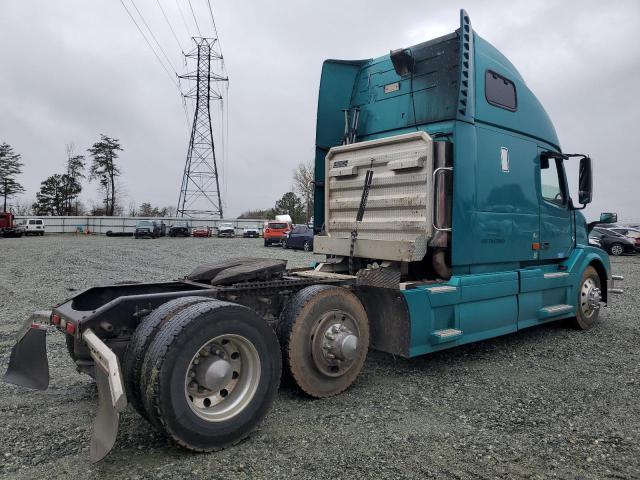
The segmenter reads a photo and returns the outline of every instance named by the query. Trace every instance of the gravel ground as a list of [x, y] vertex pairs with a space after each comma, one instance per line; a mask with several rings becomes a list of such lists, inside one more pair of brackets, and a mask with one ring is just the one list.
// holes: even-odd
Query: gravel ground
[[[640, 308], [640, 256], [614, 259], [614, 272], [625, 276], [626, 295], [615, 297], [598, 327], [588, 332], [574, 331], [561, 324], [548, 325], [408, 361], [372, 351], [357, 383], [343, 395], [327, 400], [309, 400], [290, 388], [283, 387], [270, 414], [250, 438], [234, 448], [211, 454], [192, 454], [173, 446], [130, 409], [122, 415], [118, 442], [108, 458], [92, 466], [87, 459], [93, 412], [97, 403], [96, 390], [90, 378], [76, 373], [60, 334], [50, 335], [48, 343], [52, 378], [48, 392], [34, 393], [0, 382], [0, 474], [5, 478], [343, 478], [611, 478], [640, 478], [640, 327], [637, 313]], [[42, 238], [0, 239], [0, 364], [7, 364], [15, 332], [31, 310], [46, 308], [70, 294], [68, 289], [127, 279], [147, 280], [170, 279], [186, 274], [192, 267], [208, 260], [245, 255], [288, 258], [290, 267], [309, 265], [314, 255], [263, 247], [260, 239], [167, 239], [140, 241], [125, 238], [49, 236]]]

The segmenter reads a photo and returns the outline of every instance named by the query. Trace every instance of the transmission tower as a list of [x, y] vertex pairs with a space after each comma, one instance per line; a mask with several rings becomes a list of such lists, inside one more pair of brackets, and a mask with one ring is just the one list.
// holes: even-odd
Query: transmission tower
[[216, 86], [220, 82], [227, 82], [229, 78], [213, 71], [222, 61], [222, 55], [219, 49], [217, 38], [194, 37], [195, 48], [185, 55], [186, 59], [196, 60], [196, 70], [179, 77], [196, 83], [184, 96], [195, 100], [194, 117], [176, 214], [181, 217], [208, 217], [217, 216], [223, 219], [223, 211], [211, 116], [211, 101], [221, 101], [222, 97]]

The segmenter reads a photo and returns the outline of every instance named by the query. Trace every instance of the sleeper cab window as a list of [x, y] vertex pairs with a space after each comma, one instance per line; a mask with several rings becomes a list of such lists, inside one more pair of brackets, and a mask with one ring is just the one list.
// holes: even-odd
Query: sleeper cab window
[[515, 85], [512, 81], [501, 75], [488, 69], [485, 74], [485, 96], [488, 103], [497, 107], [505, 109], [510, 111], [515, 112], [517, 108], [517, 97]]

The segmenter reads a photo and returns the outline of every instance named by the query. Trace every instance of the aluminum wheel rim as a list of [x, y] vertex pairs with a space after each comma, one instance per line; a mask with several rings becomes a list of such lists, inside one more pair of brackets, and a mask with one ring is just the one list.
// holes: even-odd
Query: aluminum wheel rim
[[[591, 278], [587, 278], [582, 285], [580, 295], [580, 304], [581, 310], [585, 317], [590, 318], [599, 307], [600, 293], [595, 281]], [[598, 304], [598, 306], [594, 306], [594, 302]]]
[[[201, 346], [191, 360], [187, 369], [185, 376], [184, 390], [188, 405], [197, 416], [209, 422], [220, 422], [225, 421], [237, 415], [246, 408], [253, 398], [259, 385], [261, 365], [259, 355], [253, 343], [244, 337], [233, 334], [226, 334], [213, 338]], [[198, 369], [200, 365], [213, 359], [225, 361], [231, 367], [231, 377], [214, 390], [209, 389], [202, 385], [195, 379], [202, 375]]]
[[613, 245], [611, 249], [613, 254], [615, 255], [619, 255], [622, 254], [623, 248], [619, 245]]
[[[356, 321], [351, 315], [346, 312], [339, 310], [331, 310], [321, 316], [313, 330], [310, 338], [312, 358], [315, 366], [323, 375], [330, 377], [340, 377], [350, 370], [357, 360], [358, 356], [357, 354], [354, 359], [346, 360], [332, 359], [327, 356], [327, 351], [325, 347], [327, 333], [334, 325], [342, 325], [355, 335], [359, 340], [360, 336], [360, 330]], [[359, 352], [361, 347], [357, 347]]]

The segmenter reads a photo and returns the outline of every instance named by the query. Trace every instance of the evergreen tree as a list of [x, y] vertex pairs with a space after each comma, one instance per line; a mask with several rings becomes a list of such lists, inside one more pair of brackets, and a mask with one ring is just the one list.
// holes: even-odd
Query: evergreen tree
[[274, 208], [275, 214], [289, 214], [293, 223], [305, 223], [306, 220], [305, 209], [300, 198], [294, 192], [288, 192], [283, 195], [281, 199], [277, 201]]
[[114, 139], [102, 134], [100, 140], [87, 150], [91, 155], [93, 160], [90, 169], [90, 179], [97, 179], [101, 187], [105, 192], [105, 197], [104, 202], [106, 215], [114, 216], [116, 209], [116, 179], [121, 173], [119, 168], [115, 162], [118, 157], [118, 151], [124, 151], [121, 147], [118, 139]]
[[7, 199], [19, 193], [24, 192], [24, 188], [20, 183], [16, 181], [15, 177], [22, 173], [22, 168], [23, 164], [20, 161], [21, 155], [14, 152], [12, 147], [5, 142], [0, 145], [0, 195], [3, 201], [3, 211], [7, 211]]
[[55, 174], [44, 180], [41, 184], [40, 190], [36, 195], [37, 200], [34, 206], [37, 215], [64, 215], [65, 207], [65, 183], [63, 175]]

